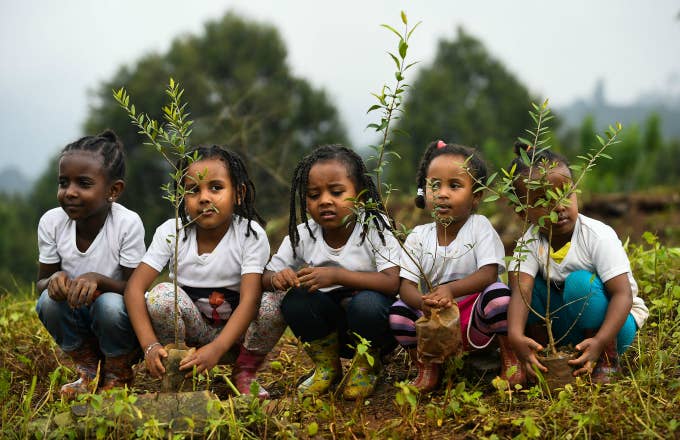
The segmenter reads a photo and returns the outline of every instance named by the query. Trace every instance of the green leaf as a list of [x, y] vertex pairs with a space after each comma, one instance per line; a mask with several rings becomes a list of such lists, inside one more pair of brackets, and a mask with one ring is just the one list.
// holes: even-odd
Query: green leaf
[[308, 430], [308, 435], [313, 436], [315, 436], [318, 432], [318, 425], [316, 422], [312, 422], [308, 425], [307, 432]]
[[406, 55], [408, 49], [408, 45], [403, 39], [399, 44], [399, 53], [402, 59], [403, 59], [407, 56]]
[[401, 34], [396, 30], [392, 27], [386, 24], [381, 24], [380, 26], [391, 31], [392, 32], [401, 40], [402, 38]]
[[406, 13], [402, 10], [401, 13], [401, 19], [404, 25], [408, 24]]

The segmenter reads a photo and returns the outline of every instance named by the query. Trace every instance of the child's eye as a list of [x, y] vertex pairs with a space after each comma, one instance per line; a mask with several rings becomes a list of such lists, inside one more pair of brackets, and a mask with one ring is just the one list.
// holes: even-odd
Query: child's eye
[[331, 192], [333, 196], [337, 196], [336, 197], [340, 196], [345, 192], [342, 190], [335, 190]]
[[319, 194], [315, 193], [309, 193], [308, 192], [307, 197], [310, 199], [314, 200], [318, 198], [319, 196]]
[[64, 179], [59, 179], [58, 181], [58, 185], [60, 188], [64, 188], [68, 186], [68, 180]]
[[210, 189], [213, 191], [218, 191], [224, 188], [220, 185], [216, 184], [215, 185], [211, 185]]

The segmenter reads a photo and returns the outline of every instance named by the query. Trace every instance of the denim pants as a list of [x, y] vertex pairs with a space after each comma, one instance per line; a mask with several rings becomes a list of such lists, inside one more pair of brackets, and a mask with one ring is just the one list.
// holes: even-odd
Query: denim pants
[[[609, 304], [609, 296], [601, 279], [591, 272], [582, 270], [574, 272], [567, 276], [563, 286], [551, 285], [550, 294], [550, 310], [557, 310], [552, 316], [552, 323], [553, 333], [558, 345], [577, 344], [586, 338], [583, 330], [590, 329], [596, 330], [601, 327]], [[531, 307], [544, 317], [547, 304], [547, 283], [542, 277], [536, 276], [532, 293]], [[637, 326], [630, 312], [625, 322], [617, 336], [617, 351], [621, 354], [627, 350], [632, 343], [637, 331]], [[528, 324], [540, 322], [540, 318], [529, 310]]]
[[311, 293], [304, 288], [292, 288], [286, 294], [280, 307], [284, 318], [295, 335], [303, 341], [308, 342], [323, 338], [334, 332], [338, 332], [342, 357], [353, 357], [353, 350], [347, 346], [356, 344], [353, 334], [357, 333], [371, 342], [371, 347], [384, 354], [392, 351], [397, 344], [391, 333], [389, 325], [389, 308], [395, 299], [374, 291], [365, 290], [349, 294], [346, 290], [326, 292], [316, 291]]
[[66, 301], [55, 301], [49, 297], [47, 290], [44, 290], [38, 300], [36, 307], [36, 311], [41, 321], [49, 333], [65, 353], [81, 348], [86, 343], [94, 339], [98, 340], [99, 348], [106, 357], [116, 357], [130, 353], [139, 347], [137, 339], [128, 317], [123, 299], [123, 295], [110, 292], [102, 293], [91, 305], [72, 309]]

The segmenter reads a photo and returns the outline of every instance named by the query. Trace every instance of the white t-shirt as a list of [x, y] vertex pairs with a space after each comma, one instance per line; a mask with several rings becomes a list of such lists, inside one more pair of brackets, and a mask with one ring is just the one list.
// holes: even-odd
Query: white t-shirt
[[[504, 254], [504, 247], [498, 234], [485, 216], [477, 214], [472, 214], [459, 231], [455, 239], [447, 246], [442, 246], [438, 244], [436, 222], [423, 225], [416, 226], [408, 236], [405, 242], [405, 248], [415, 261], [419, 263], [428, 280], [435, 286], [452, 281], [464, 278], [486, 265], [497, 264], [499, 275], [505, 271]], [[400, 267], [400, 277], [418, 283], [421, 279], [421, 275], [414, 261], [404, 252], [401, 258]]]
[[[309, 225], [316, 240], [311, 237], [304, 223], [297, 226], [300, 239], [294, 258], [290, 237], [286, 236], [277, 252], [272, 258], [266, 268], [271, 271], [276, 272], [289, 268], [296, 271], [304, 266], [317, 267], [341, 267], [350, 271], [359, 272], [379, 272], [398, 265], [401, 252], [399, 244], [391, 232], [387, 230], [382, 231], [385, 241], [384, 246], [374, 224], [370, 223], [368, 233], [361, 244], [362, 223], [357, 222], [346, 244], [338, 249], [330, 248], [323, 238], [322, 228], [310, 218]], [[335, 285], [319, 289], [326, 292], [343, 286]]]
[[[559, 283], [563, 282], [570, 273], [580, 270], [585, 270], [596, 274], [604, 283], [617, 276], [626, 273], [630, 282], [633, 299], [631, 313], [640, 329], [650, 314], [642, 299], [638, 297], [638, 286], [631, 272], [630, 263], [621, 243], [614, 230], [609, 226], [597, 220], [579, 214], [570, 243], [570, 247], [566, 256], [560, 263], [550, 260], [550, 279]], [[538, 228], [533, 227], [526, 232], [522, 239], [526, 247], [526, 252], [521, 252], [516, 248], [510, 267], [512, 271], [519, 271], [535, 277], [538, 272], [545, 280], [547, 271], [546, 260], [550, 249], [547, 239], [538, 232]]]
[[[186, 228], [186, 241], [184, 232], [180, 232], [178, 259], [179, 273], [177, 280], [179, 285], [200, 288], [223, 288], [240, 293], [241, 276], [248, 273], [262, 273], [270, 253], [270, 249], [266, 234], [262, 227], [254, 221], [249, 222], [258, 237], [252, 232], [246, 237], [248, 225], [247, 219], [234, 215], [230, 227], [213, 251], [206, 254], [198, 255], [198, 250], [195, 227]], [[175, 219], [169, 219], [157, 228], [152, 242], [142, 260], [143, 262], [160, 272], [169, 263], [170, 277], [174, 278], [176, 272], [173, 263], [175, 236]]]
[[103, 226], [85, 253], [78, 250], [76, 243], [76, 221], [69, 218], [62, 208], [54, 208], [46, 212], [39, 221], [38, 232], [39, 262], [46, 264], [61, 263], [61, 268], [71, 279], [88, 272], [94, 272], [116, 280], [122, 280], [122, 267], [135, 269], [144, 255], [144, 228], [139, 215], [119, 204], [113, 203]]

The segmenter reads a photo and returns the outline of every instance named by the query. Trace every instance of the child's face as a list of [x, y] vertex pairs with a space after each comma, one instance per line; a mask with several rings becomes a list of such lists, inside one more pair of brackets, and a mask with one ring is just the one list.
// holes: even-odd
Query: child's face
[[437, 211], [437, 218], [447, 223], [464, 223], [478, 205], [482, 193], [473, 193], [473, 180], [465, 166], [466, 158], [459, 155], [446, 154], [435, 157], [431, 162], [427, 171], [426, 205], [428, 209]]
[[306, 193], [306, 200], [307, 210], [313, 220], [323, 228], [325, 234], [344, 229], [343, 219], [352, 213], [353, 202], [345, 199], [357, 197], [357, 192], [353, 180], [349, 177], [346, 165], [336, 160], [328, 160], [315, 163], [310, 169]]
[[226, 231], [230, 225], [232, 216], [237, 199], [237, 195], [234, 190], [226, 164], [222, 160], [216, 158], [202, 160], [192, 163], [188, 168], [184, 183], [184, 187], [187, 192], [185, 196], [185, 210], [189, 218], [193, 220], [199, 229], [212, 230], [222, 228]]
[[103, 159], [99, 153], [87, 151], [72, 151], [63, 155], [59, 161], [58, 184], [57, 198], [61, 206], [71, 220], [81, 221], [98, 216], [107, 216], [110, 204], [109, 197], [115, 197], [103, 167]]
[[[559, 247], [570, 241], [578, 215], [578, 203], [576, 194], [572, 191], [566, 199], [566, 202], [558, 204], [552, 201], [546, 206], [535, 206], [541, 199], [545, 201], [547, 197], [544, 190], [540, 189], [536, 189], [529, 192], [528, 203], [529, 207], [527, 213], [530, 222], [535, 225], [539, 225], [539, 220], [541, 217], [548, 216], [552, 210], [557, 214], [558, 223], [551, 223], [550, 219], [546, 218], [543, 227], [540, 228], [540, 233], [547, 238], [550, 237], [550, 230], [552, 227], [552, 243]], [[569, 170], [565, 165], [560, 165], [549, 170], [545, 177], [551, 188], [560, 188], [558, 189], [570, 188], [573, 184]], [[526, 186], [520, 178], [518, 189], [521, 195], [526, 194]]]

